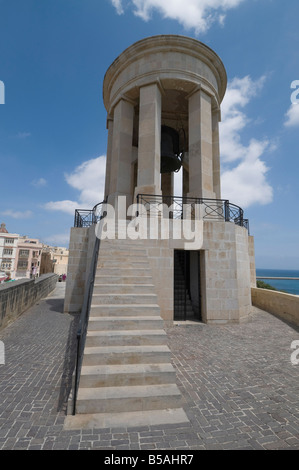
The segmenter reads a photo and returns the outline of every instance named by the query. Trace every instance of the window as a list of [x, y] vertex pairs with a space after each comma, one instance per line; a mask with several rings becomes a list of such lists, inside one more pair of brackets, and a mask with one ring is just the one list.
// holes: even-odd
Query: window
[[14, 239], [12, 238], [6, 238], [5, 240], [5, 244], [14, 244]]
[[13, 253], [13, 249], [4, 249], [3, 252], [4, 255], [12, 255]]
[[18, 264], [17, 269], [22, 270], [26, 270], [27, 268], [27, 262], [25, 261], [18, 261]]
[[10, 269], [11, 267], [11, 263], [9, 262], [2, 262], [1, 267], [1, 269]]
[[21, 257], [29, 257], [29, 250], [20, 250], [19, 255]]

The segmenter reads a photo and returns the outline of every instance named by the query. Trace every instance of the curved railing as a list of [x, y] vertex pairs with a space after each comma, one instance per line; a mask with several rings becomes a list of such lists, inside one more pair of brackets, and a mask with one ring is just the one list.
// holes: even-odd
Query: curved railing
[[204, 220], [220, 220], [228, 222], [232, 222], [249, 230], [249, 220], [244, 218], [244, 212], [242, 208], [236, 205], [231, 203], [227, 200], [219, 199], [180, 197], [142, 194], [137, 194], [137, 200], [138, 214], [141, 215], [143, 210], [147, 213], [154, 215], [163, 213], [164, 217], [168, 215], [170, 219], [183, 219], [189, 217], [193, 220], [198, 217]]
[[105, 202], [106, 201], [102, 201], [94, 206], [92, 209], [75, 209], [74, 227], [80, 228], [89, 227], [95, 224], [101, 219], [102, 215], [102, 206]]
[[[249, 220], [244, 218], [244, 212], [242, 208], [223, 199], [195, 198], [186, 197], [168, 196], [141, 194], [137, 195], [138, 214], [142, 215], [143, 210], [152, 215], [160, 214], [163, 210], [163, 217], [167, 213], [170, 219], [183, 219], [188, 216], [193, 220], [198, 217], [204, 220], [220, 220], [228, 222], [232, 222], [240, 226], [244, 227], [249, 231]], [[107, 201], [102, 201], [94, 206], [92, 210], [84, 209], [75, 209], [74, 227], [84, 228], [96, 224], [101, 218], [103, 205]]]

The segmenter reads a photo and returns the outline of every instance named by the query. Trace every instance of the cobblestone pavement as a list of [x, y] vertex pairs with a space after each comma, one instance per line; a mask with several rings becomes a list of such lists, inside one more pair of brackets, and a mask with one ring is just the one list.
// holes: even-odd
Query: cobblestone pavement
[[55, 450], [86, 449], [125, 450], [153, 449], [164, 450], [255, 449], [276, 450], [280, 449], [299, 450], [299, 365], [291, 365], [291, 342], [299, 339], [299, 330], [262, 311], [254, 309], [251, 321], [241, 325], [214, 326], [201, 324], [187, 324], [174, 326], [167, 331], [174, 364], [177, 370], [177, 382], [184, 398], [184, 408], [190, 420], [190, 424], [121, 429], [64, 431], [63, 426], [66, 410], [66, 403], [74, 359], [75, 338], [78, 316], [62, 314], [64, 284], [58, 283], [54, 293], [23, 314], [19, 319], [0, 332], [0, 338], [5, 346], [5, 364], [0, 366], [0, 450], [30, 449]]

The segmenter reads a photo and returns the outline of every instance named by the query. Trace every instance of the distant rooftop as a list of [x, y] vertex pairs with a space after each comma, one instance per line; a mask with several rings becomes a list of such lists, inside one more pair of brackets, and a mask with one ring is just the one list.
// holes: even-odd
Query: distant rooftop
[[6, 230], [6, 225], [5, 223], [1, 223], [0, 229], [0, 233], [9, 233], [7, 229]]

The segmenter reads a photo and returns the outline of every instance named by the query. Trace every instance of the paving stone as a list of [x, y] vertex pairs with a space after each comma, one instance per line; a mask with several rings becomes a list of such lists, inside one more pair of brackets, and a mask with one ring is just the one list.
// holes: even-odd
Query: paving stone
[[63, 428], [67, 402], [67, 392], [70, 388], [75, 357], [76, 333], [79, 317], [75, 315], [62, 314], [63, 294], [60, 299], [51, 300], [51, 296], [42, 300], [5, 329], [0, 331], [0, 339], [5, 344], [6, 364], [0, 366], [0, 450], [75, 450], [79, 449], [120, 450], [199, 450], [208, 449], [299, 450], [299, 396], [298, 392], [299, 366], [293, 366], [290, 361], [290, 343], [298, 338], [298, 331], [272, 315], [256, 309], [251, 321], [240, 325], [214, 325], [188, 324], [167, 328], [168, 343], [172, 353], [172, 361], [177, 373], [177, 383], [184, 398], [184, 409], [190, 420], [187, 425], [165, 425], [110, 429], [90, 429], [67, 431]]

